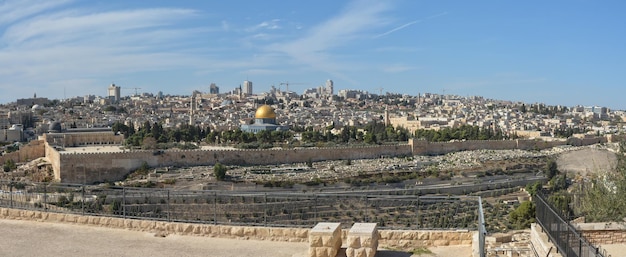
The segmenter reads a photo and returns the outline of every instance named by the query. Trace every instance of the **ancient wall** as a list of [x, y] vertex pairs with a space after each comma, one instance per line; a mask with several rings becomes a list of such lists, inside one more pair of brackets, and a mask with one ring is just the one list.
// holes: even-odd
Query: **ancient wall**
[[414, 155], [440, 155], [460, 151], [466, 151], [486, 149], [491, 150], [506, 150], [511, 149], [534, 150], [540, 150], [567, 144], [567, 142], [558, 140], [552, 141], [518, 139], [520, 140], [471, 140], [447, 142], [429, 142], [425, 140], [410, 139], [409, 143], [412, 147]]
[[570, 137], [572, 138], [568, 138], [568, 144], [574, 146], [583, 146], [595, 144], [600, 143], [604, 143], [608, 142], [608, 141], [607, 137], [582, 137], [584, 138], [576, 137]]
[[51, 164], [53, 169], [54, 177], [55, 181], [61, 181], [61, 166], [60, 153], [55, 149], [47, 142], [45, 142], [45, 154], [46, 158]]
[[[223, 238], [264, 240], [298, 242], [307, 242], [310, 229], [306, 228], [286, 228], [215, 225], [191, 223], [179, 223], [149, 220], [126, 219], [113, 217], [95, 216], [84, 216], [75, 214], [57, 213], [5, 208], [0, 208], [0, 219], [28, 220], [42, 222], [65, 223], [96, 226], [112, 228], [116, 228], [155, 233], [155, 235], [165, 236], [171, 234], [218, 237]], [[438, 246], [461, 245], [472, 246], [472, 239], [475, 231], [404, 230], [379, 230], [379, 246], [389, 248], [413, 250], [416, 246]], [[348, 228], [342, 231], [343, 241], [347, 239]]]
[[118, 145], [124, 142], [124, 135], [117, 135], [111, 131], [107, 131], [105, 132], [91, 132], [69, 133], [47, 133], [43, 134], [43, 140], [51, 144], [66, 147], [75, 147], [85, 145]]
[[201, 150], [167, 151], [158, 150], [154, 151], [140, 151], [97, 153], [77, 153], [67, 154], [61, 153], [58, 161], [59, 165], [55, 167], [55, 175], [58, 167], [61, 182], [70, 183], [90, 183], [122, 180], [130, 171], [139, 168], [145, 161], [150, 167], [169, 166], [188, 166], [213, 165], [217, 162], [228, 165], [269, 165], [287, 163], [303, 163], [309, 161], [355, 159], [365, 159], [378, 158], [382, 156], [404, 156], [411, 155], [411, 147], [407, 145], [384, 145], [382, 146], [323, 148], [282, 149], [262, 150]]
[[11, 159], [16, 163], [20, 162], [24, 162], [36, 159], [45, 156], [45, 142], [40, 140], [34, 140], [25, 145], [22, 145], [18, 151], [13, 152], [0, 156], [0, 164], [4, 164], [6, 160]]
[[[61, 153], [57, 161], [54, 149], [46, 150], [52, 160], [56, 178], [62, 182], [73, 183], [90, 183], [122, 180], [130, 171], [139, 168], [145, 161], [150, 167], [169, 166], [186, 166], [213, 165], [217, 162], [228, 165], [270, 165], [287, 163], [303, 163], [309, 161], [364, 159], [378, 158], [382, 156], [433, 155], [438, 155], [453, 152], [485, 149], [494, 150], [519, 149], [528, 150], [539, 150], [567, 144], [567, 141], [519, 140], [480, 140], [445, 142], [429, 142], [422, 140], [410, 139], [408, 145], [392, 145], [353, 147], [319, 148], [305, 148], [258, 150], [195, 150], [173, 151], [165, 150], [98, 153], [77, 153], [69, 154]], [[590, 140], [581, 143], [593, 143], [597, 141]]]

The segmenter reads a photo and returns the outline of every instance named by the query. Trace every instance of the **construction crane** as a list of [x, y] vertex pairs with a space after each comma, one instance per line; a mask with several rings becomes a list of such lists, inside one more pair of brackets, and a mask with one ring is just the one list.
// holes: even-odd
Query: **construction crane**
[[287, 86], [286, 87], [286, 90], [284, 91], [289, 92], [289, 88], [288, 88], [290, 84], [293, 85], [304, 85], [307, 83], [293, 83], [287, 82], [283, 82], [279, 84], [279, 89], [280, 91], [280, 86], [283, 85]]
[[373, 88], [379, 91], [379, 96], [382, 96], [382, 91], [385, 89], [381, 87], [377, 87], [379, 88]]
[[[128, 89], [134, 89], [135, 91], [135, 96], [138, 95], [138, 90], [142, 88], [135, 87], [131, 87]], [[124, 89], [126, 89], [125, 87]]]

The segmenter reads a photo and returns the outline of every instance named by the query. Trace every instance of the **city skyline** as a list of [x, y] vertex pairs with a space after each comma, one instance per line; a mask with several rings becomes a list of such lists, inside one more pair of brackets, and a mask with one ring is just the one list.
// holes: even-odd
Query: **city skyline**
[[335, 91], [350, 89], [411, 94], [426, 93], [482, 96], [495, 99], [563, 105], [606, 106], [613, 109], [626, 109], [621, 97], [626, 93], [624, 69], [626, 65], [625, 36], [618, 32], [626, 20], [620, 12], [626, 5], [619, 1], [592, 2], [580, 1], [533, 1], [517, 2], [485, 1], [466, 2], [446, 1], [429, 2], [415, 1], [339, 1], [291, 2], [268, 1], [198, 2], [193, 1], [175, 2], [161, 1], [139, 2], [111, 1], [96, 3], [87, 1], [55, 0], [51, 1], [0, 1], [0, 62], [4, 64], [0, 76], [1, 104], [34, 95], [56, 99], [72, 96], [93, 95], [106, 96], [108, 87], [112, 82], [122, 88], [121, 96], [134, 95], [134, 88], [141, 88], [140, 92], [190, 95], [193, 90], [209, 91], [209, 85], [214, 82], [222, 92], [230, 91], [248, 80], [254, 83], [254, 93], [267, 92], [272, 87], [288, 81], [290, 90], [301, 94], [304, 89], [323, 86], [329, 78], [333, 80]]

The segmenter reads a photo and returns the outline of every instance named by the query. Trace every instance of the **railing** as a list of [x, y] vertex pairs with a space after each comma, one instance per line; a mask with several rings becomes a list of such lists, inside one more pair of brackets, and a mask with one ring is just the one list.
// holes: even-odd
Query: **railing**
[[261, 193], [228, 191], [181, 191], [177, 190], [118, 187], [101, 187], [70, 184], [22, 183], [0, 181], [0, 207], [80, 214], [85, 215], [113, 216], [126, 218], [199, 223], [281, 227], [312, 227], [318, 222], [340, 222], [346, 226], [355, 222], [377, 222], [382, 229], [457, 229], [480, 230], [482, 242], [486, 233], [482, 213], [482, 206], [478, 197], [447, 197], [419, 196], [402, 192], [383, 191], [379, 193], [372, 191], [360, 192], [356, 191], [337, 193], [314, 193], [276, 192]]
[[481, 197], [478, 197], [478, 223], [479, 243], [479, 249], [480, 251], [479, 255], [480, 257], [484, 257], [486, 256], [485, 245], [485, 238], [487, 234], [485, 224], [484, 211], [483, 213], [482, 201]]
[[590, 243], [558, 212], [549, 204], [545, 197], [540, 191], [533, 197], [536, 205], [536, 216], [537, 222], [547, 234], [549, 238], [554, 244], [558, 250], [558, 252], [567, 257], [611, 257]]

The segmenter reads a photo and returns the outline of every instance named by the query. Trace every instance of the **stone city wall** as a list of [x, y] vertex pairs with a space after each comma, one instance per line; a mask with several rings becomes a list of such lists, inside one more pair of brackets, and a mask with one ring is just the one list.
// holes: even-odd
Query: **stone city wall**
[[50, 145], [49, 144], [49, 143], [44, 141], [45, 143], [45, 153], [46, 159], [50, 162], [53, 169], [54, 176], [55, 180], [59, 180], [61, 176], [61, 166], [60, 153]]
[[609, 141], [607, 137], [586, 137], [582, 138], [578, 137], [569, 137], [567, 141], [568, 144], [574, 146], [583, 146], [601, 143], [605, 143]]
[[12, 159], [15, 163], [29, 161], [42, 157], [45, 157], [45, 145], [44, 141], [38, 140], [34, 140], [25, 145], [22, 145], [18, 151], [13, 152], [0, 156], [0, 164], [4, 164], [8, 159]]
[[566, 145], [567, 141], [554, 141], [532, 140], [525, 139], [511, 140], [471, 140], [447, 142], [429, 142], [425, 140], [410, 139], [408, 144], [412, 145], [412, 151], [414, 155], [440, 155], [458, 151], [466, 151], [486, 149], [491, 150], [507, 150], [511, 149], [534, 150], [540, 150], [562, 145]]
[[[382, 156], [437, 155], [460, 151], [485, 149], [496, 150], [516, 149], [531, 150], [540, 150], [566, 144], [566, 141], [518, 140], [479, 140], [448, 142], [429, 142], [422, 140], [410, 139], [408, 145], [391, 145], [356, 147], [314, 148], [279, 149], [259, 150], [194, 150], [174, 151], [164, 150], [94, 153], [54, 154], [55, 150], [48, 147], [46, 151], [48, 158], [53, 164], [56, 180], [69, 183], [89, 183], [121, 180], [131, 171], [138, 168], [145, 162], [151, 167], [166, 166], [186, 166], [213, 165], [217, 162], [228, 165], [267, 165], [297, 163], [312, 161], [359, 159], [367, 159], [378, 158]], [[596, 141], [591, 140], [583, 143], [592, 143]]]
[[[28, 220], [32, 221], [73, 224], [125, 229], [153, 233], [157, 236], [165, 236], [171, 234], [215, 237], [224, 238], [300, 242], [307, 242], [310, 229], [306, 228], [286, 228], [264, 227], [216, 225], [189, 223], [179, 223], [160, 221], [128, 219], [99, 216], [84, 216], [75, 214], [57, 213], [5, 208], [0, 208], [0, 219]], [[379, 230], [379, 246], [388, 248], [413, 249], [417, 247], [460, 245], [471, 246], [473, 235], [477, 232], [469, 231], [444, 231], [396, 230]], [[342, 240], [346, 242], [349, 229], [343, 229], [342, 234]]]
[[[218, 163], [229, 165], [270, 165], [288, 163], [303, 163], [309, 161], [356, 159], [365, 159], [378, 158], [382, 156], [411, 156], [411, 149], [410, 145], [384, 145], [382, 146], [327, 148], [278, 149], [266, 150], [195, 150], [173, 151], [164, 150], [94, 153], [85, 153], [50, 155], [49, 158], [59, 158], [51, 162], [60, 164], [52, 166], [55, 170], [55, 179], [62, 182], [71, 183], [89, 183], [121, 180], [131, 171], [138, 168], [145, 162], [151, 167], [166, 166], [188, 166], [211, 165]], [[56, 175], [57, 167], [60, 172]], [[50, 151], [56, 151], [50, 147]]]

